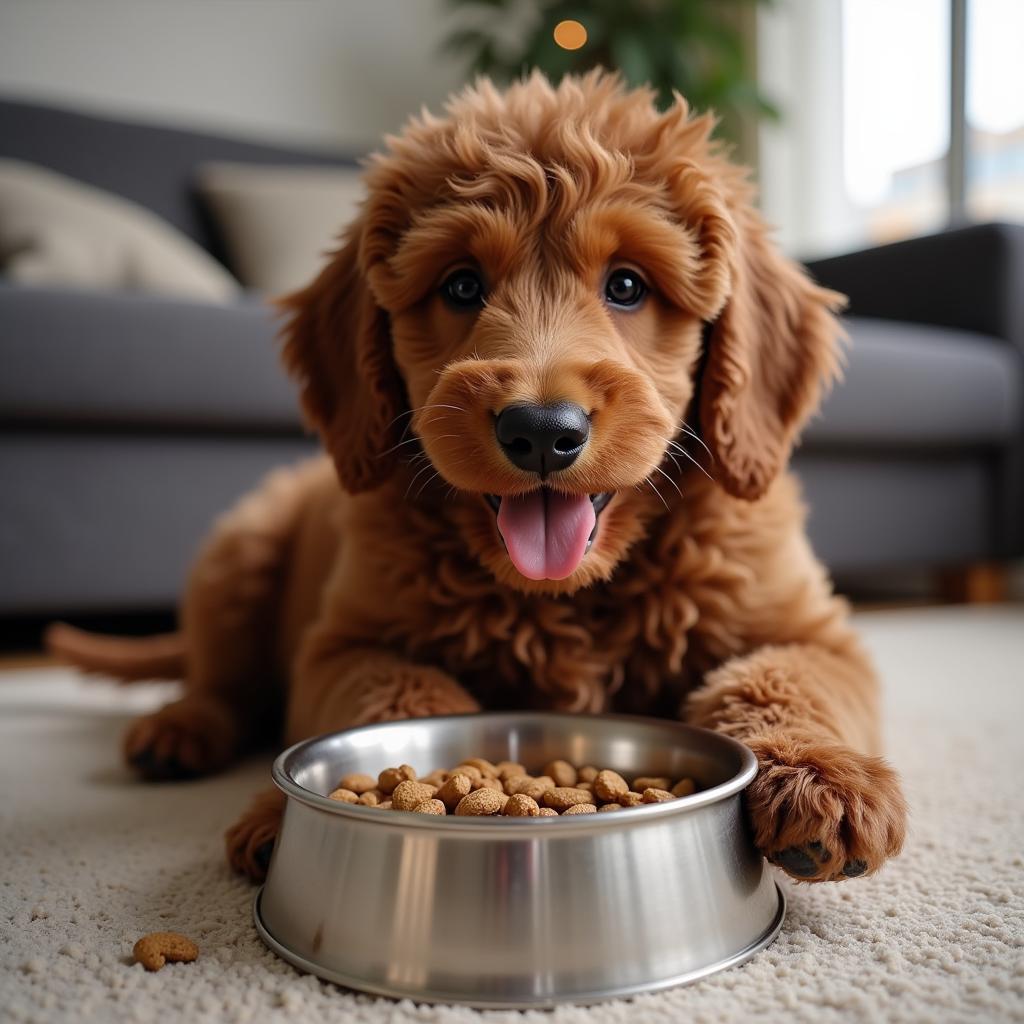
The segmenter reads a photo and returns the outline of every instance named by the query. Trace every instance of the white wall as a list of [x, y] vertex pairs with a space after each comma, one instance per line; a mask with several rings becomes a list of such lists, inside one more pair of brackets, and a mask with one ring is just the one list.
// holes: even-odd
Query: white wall
[[448, 24], [441, 0], [0, 0], [0, 92], [186, 126], [206, 127], [238, 135], [304, 142], [372, 146], [383, 132], [394, 130], [423, 103], [435, 107], [463, 78], [461, 66], [438, 55], [438, 44]]

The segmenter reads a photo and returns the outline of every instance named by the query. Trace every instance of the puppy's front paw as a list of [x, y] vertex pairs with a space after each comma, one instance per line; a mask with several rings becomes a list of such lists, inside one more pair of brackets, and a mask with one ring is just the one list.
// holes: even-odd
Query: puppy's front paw
[[752, 739], [748, 743], [758, 759], [759, 770], [746, 795], [756, 843], [768, 859], [801, 881], [839, 880], [873, 873], [890, 857], [896, 856], [902, 848], [905, 834], [906, 806], [896, 774], [882, 758], [864, 756], [840, 745], [796, 740], [781, 733]]
[[265, 879], [276, 838], [279, 832], [285, 804], [284, 795], [275, 788], [259, 793], [242, 817], [225, 833], [226, 856], [230, 865], [237, 873], [244, 875], [257, 884]]
[[123, 748], [126, 763], [148, 781], [166, 781], [192, 779], [212, 774], [225, 768], [236, 756], [238, 745], [238, 729], [230, 708], [220, 701], [196, 695], [190, 695], [134, 721], [125, 734]]

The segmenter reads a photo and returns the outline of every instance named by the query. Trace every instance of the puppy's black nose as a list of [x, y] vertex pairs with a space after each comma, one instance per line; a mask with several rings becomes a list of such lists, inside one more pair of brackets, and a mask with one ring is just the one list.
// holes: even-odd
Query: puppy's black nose
[[507, 407], [497, 417], [495, 426], [498, 440], [509, 460], [519, 468], [537, 473], [542, 477], [553, 471], [566, 468], [576, 460], [588, 441], [590, 430], [590, 422], [584, 409], [575, 403], [564, 401], [547, 405], [519, 404]]

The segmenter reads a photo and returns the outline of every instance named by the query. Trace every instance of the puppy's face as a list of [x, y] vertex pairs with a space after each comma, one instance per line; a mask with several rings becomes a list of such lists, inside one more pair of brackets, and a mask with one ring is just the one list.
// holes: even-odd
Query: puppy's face
[[704, 322], [719, 317], [703, 383], [701, 420], [725, 487], [747, 498], [757, 497], [780, 467], [796, 428], [816, 399], [819, 379], [831, 368], [833, 329], [826, 305], [835, 298], [815, 288], [766, 244], [740, 177], [719, 158], [708, 138], [710, 123], [689, 119], [684, 106], [659, 116], [645, 93], [624, 93], [612, 79], [591, 76], [553, 89], [537, 76], [501, 95], [485, 85], [452, 102], [449, 119], [416, 121], [368, 171], [369, 202], [347, 245], [316, 283], [287, 302], [296, 313], [289, 329], [285, 358], [303, 380], [305, 408], [320, 428], [350, 490], [376, 486], [394, 469], [408, 442], [407, 419], [429, 465], [418, 466], [423, 482], [435, 474], [463, 505], [466, 543], [500, 581], [521, 589], [563, 593], [611, 575], [650, 512], [652, 492], [679, 485], [667, 460], [695, 394]]
[[462, 494], [473, 496], [479, 524], [468, 534], [479, 558], [501, 581], [527, 589], [567, 590], [607, 576], [625, 553], [629, 535], [603, 526], [643, 500], [637, 493], [660, 468], [693, 393], [693, 371], [700, 349], [700, 318], [671, 297], [686, 294], [686, 274], [661, 252], [685, 250], [688, 241], [647, 198], [616, 194], [614, 189], [574, 200], [560, 216], [535, 208], [520, 212], [500, 204], [501, 182], [495, 182], [494, 205], [467, 203], [454, 193], [421, 215], [399, 244], [392, 263], [407, 287], [418, 276], [412, 303], [391, 315], [395, 359], [407, 387], [414, 429], [433, 468]]

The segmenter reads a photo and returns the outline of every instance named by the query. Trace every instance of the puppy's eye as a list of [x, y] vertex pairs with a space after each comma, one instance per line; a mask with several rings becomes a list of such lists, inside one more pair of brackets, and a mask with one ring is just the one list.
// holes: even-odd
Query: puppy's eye
[[647, 286], [637, 272], [626, 268], [622, 268], [612, 272], [607, 280], [605, 288], [605, 300], [610, 304], [621, 307], [632, 307], [638, 305], [647, 293]]
[[482, 305], [484, 298], [484, 287], [480, 276], [472, 270], [463, 268], [455, 271], [442, 283], [441, 292], [445, 299], [453, 306], [460, 309], [470, 309], [477, 308]]

